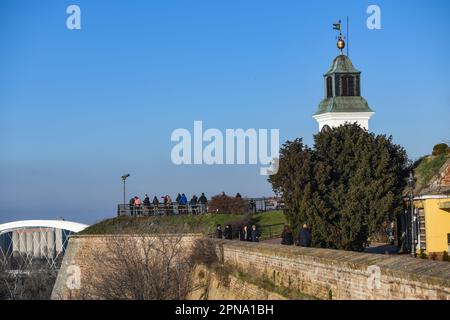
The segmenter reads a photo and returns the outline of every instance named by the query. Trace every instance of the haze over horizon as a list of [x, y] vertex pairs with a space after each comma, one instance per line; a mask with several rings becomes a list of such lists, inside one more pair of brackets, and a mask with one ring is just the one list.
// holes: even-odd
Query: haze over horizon
[[[245, 1], [145, 2], [68, 0], [20, 1], [0, 2], [0, 165], [2, 176], [0, 187], [0, 223], [25, 219], [53, 219], [58, 217], [89, 224], [116, 214], [116, 205], [123, 199], [121, 174], [131, 173], [127, 183], [128, 197], [148, 193], [150, 197], [183, 192], [188, 196], [204, 192], [210, 197], [221, 192], [252, 197], [271, 196], [271, 186], [259, 172], [260, 165], [175, 166], [171, 161], [171, 133], [179, 127], [192, 131], [194, 120], [202, 120], [205, 129], [280, 129], [280, 143], [300, 137], [310, 146], [319, 126], [312, 116], [323, 97], [323, 75], [338, 52], [332, 23], [350, 16], [350, 57], [355, 67], [361, 71], [362, 94], [376, 114], [370, 121], [370, 131], [393, 136], [394, 142], [403, 145], [413, 160], [430, 153], [435, 144], [450, 141], [450, 89], [449, 82], [450, 22], [448, 1], [345, 1]], [[382, 30], [368, 30], [366, 9], [371, 3], [380, 6], [382, 14]], [[66, 8], [74, 3], [82, 9], [81, 30], [68, 30]]]

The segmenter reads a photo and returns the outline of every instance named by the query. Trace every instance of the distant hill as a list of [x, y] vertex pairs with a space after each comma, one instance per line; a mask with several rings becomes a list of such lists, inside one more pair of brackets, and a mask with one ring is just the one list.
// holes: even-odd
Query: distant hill
[[445, 154], [424, 156], [414, 164], [414, 172], [416, 179], [416, 183], [415, 194], [446, 194], [450, 192], [450, 153]]

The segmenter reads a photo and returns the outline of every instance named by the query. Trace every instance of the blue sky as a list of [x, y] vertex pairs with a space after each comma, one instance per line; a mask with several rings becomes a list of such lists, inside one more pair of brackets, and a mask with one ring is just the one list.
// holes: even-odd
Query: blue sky
[[[250, 196], [271, 195], [271, 187], [259, 173], [259, 166], [174, 166], [170, 159], [172, 131], [177, 128], [192, 129], [194, 120], [202, 120], [205, 128], [280, 128], [281, 142], [302, 136], [309, 145], [318, 127], [312, 116], [323, 96], [322, 75], [338, 53], [332, 22], [350, 15], [350, 56], [355, 66], [362, 71], [362, 93], [376, 113], [369, 124], [372, 132], [393, 135], [395, 142], [404, 146], [412, 160], [429, 153], [434, 144], [450, 140], [450, 86], [449, 82], [450, 22], [450, 1], [250, 1], [227, 0], [163, 1], [75, 1], [27, 1], [5, 0], [0, 3], [0, 223], [20, 219], [65, 217], [70, 220], [91, 223], [116, 214], [116, 204], [122, 200], [121, 174], [131, 173], [127, 186], [130, 195], [147, 193], [151, 196], [184, 192], [189, 196], [204, 191], [209, 197], [222, 191]], [[372, 3], [381, 7], [382, 30], [368, 30], [366, 9]], [[68, 30], [66, 9], [71, 3], [81, 7], [81, 30]]]

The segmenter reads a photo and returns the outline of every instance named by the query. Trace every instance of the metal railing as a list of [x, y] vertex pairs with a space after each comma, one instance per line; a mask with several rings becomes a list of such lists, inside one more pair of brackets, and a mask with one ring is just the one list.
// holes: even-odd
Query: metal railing
[[280, 224], [264, 225], [259, 227], [260, 233], [261, 231], [261, 235], [260, 240], [265, 240], [282, 237], [281, 236], [285, 225], [284, 223], [278, 223]]
[[203, 214], [207, 213], [207, 205], [203, 204], [189, 205], [191, 204], [182, 205], [175, 203], [169, 204], [161, 204], [155, 205], [151, 204], [147, 205], [143, 204], [139, 205], [119, 204], [117, 214], [119, 216], [150, 216], [173, 215], [184, 215], [189, 214], [194, 215]]
[[[277, 224], [267, 225], [258, 226], [257, 229], [259, 231], [260, 235], [259, 239], [260, 241], [272, 239], [276, 238], [280, 238], [285, 224], [281, 223]], [[232, 232], [232, 239], [230, 240], [239, 240], [240, 238], [240, 234], [241, 230], [237, 230], [233, 229]], [[206, 237], [212, 238], [216, 238], [216, 233], [209, 233]], [[225, 239], [223, 234], [223, 239]], [[224, 230], [221, 231], [224, 232]], [[250, 228], [249, 231], [250, 233]]]
[[[194, 205], [189, 204], [181, 205], [174, 201], [173, 203], [167, 204], [162, 203], [157, 205], [151, 204], [146, 205], [144, 204], [139, 205], [119, 204], [117, 214], [119, 216], [123, 215], [132, 216], [150, 216], [167, 215], [190, 214], [204, 214], [208, 212], [207, 204], [198, 203]], [[249, 212], [252, 213], [264, 212], [283, 209], [284, 205], [281, 203], [274, 204], [271, 202], [272, 198], [245, 198], [249, 204]]]

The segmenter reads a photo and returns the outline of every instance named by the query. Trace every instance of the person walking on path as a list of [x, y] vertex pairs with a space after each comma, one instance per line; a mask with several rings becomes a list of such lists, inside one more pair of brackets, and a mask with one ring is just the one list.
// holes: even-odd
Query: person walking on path
[[217, 239], [222, 239], [223, 237], [222, 227], [221, 224], [218, 224], [216, 228], [216, 235], [215, 235]]
[[309, 247], [311, 246], [312, 238], [311, 232], [307, 224], [304, 224], [299, 233], [299, 245], [302, 247]]
[[259, 242], [260, 234], [259, 230], [257, 230], [256, 225], [252, 225], [251, 234], [250, 232], [251, 236], [251, 241], [254, 242]]
[[281, 236], [282, 238], [281, 244], [284, 245], [293, 245], [294, 241], [293, 234], [289, 227], [290, 226], [285, 225]]
[[224, 238], [228, 240], [232, 240], [232, 228], [230, 224], [228, 224], [225, 228], [223, 235], [224, 235]]
[[251, 241], [251, 235], [249, 229], [250, 228], [246, 225], [244, 225], [240, 231], [239, 235], [240, 241]]

